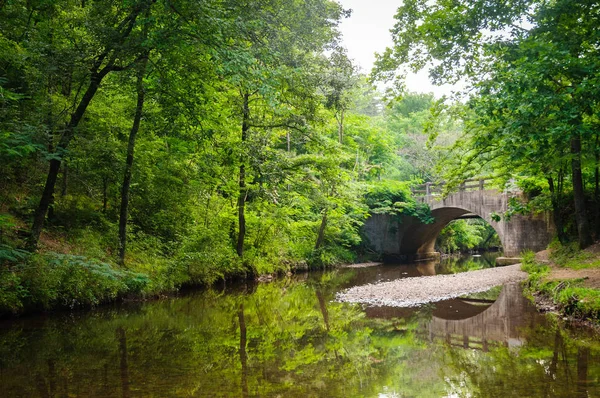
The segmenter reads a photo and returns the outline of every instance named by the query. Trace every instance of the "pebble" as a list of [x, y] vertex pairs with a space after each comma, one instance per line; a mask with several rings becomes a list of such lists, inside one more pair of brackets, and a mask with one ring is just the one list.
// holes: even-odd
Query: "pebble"
[[455, 274], [404, 278], [391, 281], [352, 287], [337, 294], [336, 300], [341, 302], [360, 303], [379, 306], [410, 307], [432, 302], [455, 298], [466, 294], [486, 291], [495, 286], [521, 281], [527, 279], [527, 274], [520, 270], [520, 264], [486, 269]]

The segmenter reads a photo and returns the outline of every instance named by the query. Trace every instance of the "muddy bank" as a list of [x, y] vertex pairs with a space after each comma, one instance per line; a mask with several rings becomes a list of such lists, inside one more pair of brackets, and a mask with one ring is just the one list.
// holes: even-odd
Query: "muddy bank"
[[405, 278], [392, 281], [353, 287], [336, 295], [338, 301], [384, 306], [408, 307], [458, 297], [465, 294], [486, 291], [493, 287], [507, 283], [521, 281], [527, 279], [527, 274], [520, 270], [520, 263], [509, 266], [485, 269], [456, 274]]

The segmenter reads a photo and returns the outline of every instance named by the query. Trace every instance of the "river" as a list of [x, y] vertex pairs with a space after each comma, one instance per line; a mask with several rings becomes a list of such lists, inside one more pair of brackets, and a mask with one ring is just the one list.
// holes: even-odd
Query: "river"
[[486, 257], [447, 259], [439, 263], [337, 269], [332, 271], [302, 274], [268, 283], [251, 283], [222, 286], [207, 290], [183, 292], [179, 296], [146, 302], [131, 302], [85, 311], [32, 316], [0, 322], [0, 397], [287, 397], [600, 397], [600, 341], [587, 330], [570, 330], [539, 314], [522, 295], [520, 286], [513, 284], [468, 297], [411, 308], [371, 307], [335, 302], [335, 293], [352, 286], [410, 276], [458, 272], [490, 266], [493, 262]]

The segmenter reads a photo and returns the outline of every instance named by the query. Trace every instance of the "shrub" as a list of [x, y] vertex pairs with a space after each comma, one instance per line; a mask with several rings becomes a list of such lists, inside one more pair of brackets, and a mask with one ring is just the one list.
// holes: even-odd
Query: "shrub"
[[20, 278], [16, 273], [6, 269], [0, 269], [0, 313], [16, 313], [23, 309], [23, 301], [29, 292], [22, 286]]
[[323, 268], [346, 263], [353, 263], [356, 257], [355, 253], [348, 249], [340, 246], [324, 246], [312, 252], [308, 258], [307, 261], [310, 268], [315, 269]]
[[16, 312], [28, 307], [48, 309], [56, 307], [67, 307], [92, 306], [105, 302], [113, 301], [128, 294], [141, 293], [149, 283], [147, 275], [132, 272], [115, 268], [109, 264], [79, 256], [54, 253], [47, 253], [38, 255], [32, 255], [24, 262], [5, 269], [0, 276], [0, 312]]

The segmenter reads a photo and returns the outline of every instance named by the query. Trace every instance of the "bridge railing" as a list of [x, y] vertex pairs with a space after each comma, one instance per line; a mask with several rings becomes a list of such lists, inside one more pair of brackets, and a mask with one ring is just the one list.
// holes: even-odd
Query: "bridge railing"
[[[412, 189], [413, 195], [418, 196], [430, 196], [441, 195], [443, 188], [446, 184], [446, 182], [433, 183], [429, 182], [428, 183], [422, 184], [416, 186]], [[482, 178], [470, 179], [465, 180], [460, 184], [458, 188], [459, 192], [470, 191], [485, 190], [485, 182], [494, 179], [490, 177], [486, 178]]]

